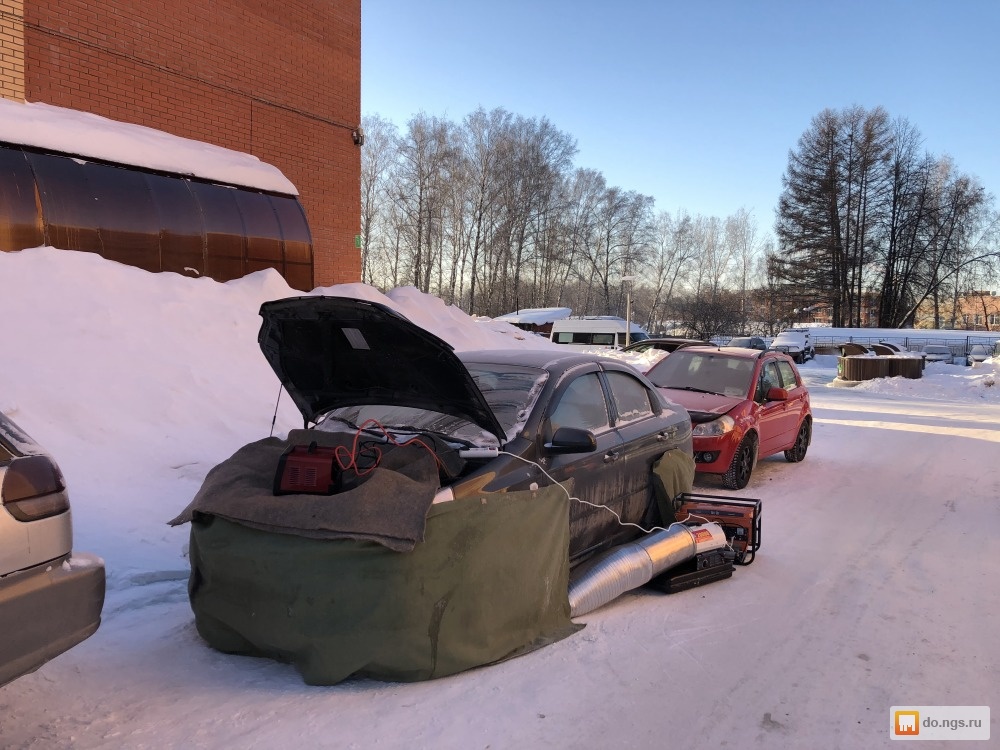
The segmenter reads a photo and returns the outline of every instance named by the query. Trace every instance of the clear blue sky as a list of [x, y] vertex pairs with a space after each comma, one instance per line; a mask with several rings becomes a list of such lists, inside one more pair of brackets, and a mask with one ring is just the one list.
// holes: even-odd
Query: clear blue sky
[[892, 117], [905, 117], [923, 136], [926, 151], [952, 157], [961, 171], [977, 176], [991, 194], [1000, 194], [1000, 40], [999, 0], [815, 0], [682, 0], [597, 2], [586, 0], [362, 0], [362, 113], [382, 115], [402, 129], [418, 111], [459, 122], [474, 109], [501, 107], [525, 117], [545, 118], [578, 141], [577, 166], [599, 170], [611, 185], [653, 196], [658, 209], [724, 217], [746, 207], [770, 233], [788, 153], [821, 110], [883, 106]]

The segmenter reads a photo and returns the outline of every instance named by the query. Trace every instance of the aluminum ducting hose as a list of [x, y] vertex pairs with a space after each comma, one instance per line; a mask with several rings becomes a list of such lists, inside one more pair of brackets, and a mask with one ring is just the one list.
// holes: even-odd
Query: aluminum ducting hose
[[673, 525], [668, 529], [650, 534], [634, 542], [614, 548], [591, 567], [578, 579], [571, 584], [569, 589], [570, 617], [576, 617], [585, 614], [611, 601], [624, 593], [648, 582], [654, 577], [702, 552], [726, 546], [726, 538], [721, 526], [713, 522], [695, 526]]

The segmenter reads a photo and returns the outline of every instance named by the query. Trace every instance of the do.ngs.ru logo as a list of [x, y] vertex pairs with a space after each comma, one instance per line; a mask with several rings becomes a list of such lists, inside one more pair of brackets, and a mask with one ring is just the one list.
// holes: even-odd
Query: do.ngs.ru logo
[[891, 739], [919, 739], [924, 740], [961, 739], [988, 740], [990, 736], [990, 708], [986, 706], [938, 706], [900, 707], [894, 706], [889, 710], [892, 723], [890, 733]]

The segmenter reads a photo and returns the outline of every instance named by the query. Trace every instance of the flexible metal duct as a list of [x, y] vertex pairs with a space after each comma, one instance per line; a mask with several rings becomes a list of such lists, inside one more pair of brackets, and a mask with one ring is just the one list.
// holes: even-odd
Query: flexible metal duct
[[726, 537], [721, 527], [714, 522], [695, 526], [674, 525], [665, 530], [649, 534], [634, 542], [614, 548], [569, 586], [569, 600], [572, 617], [583, 615], [611, 601], [624, 593], [648, 582], [657, 575], [693, 557], [698, 553], [726, 546]]

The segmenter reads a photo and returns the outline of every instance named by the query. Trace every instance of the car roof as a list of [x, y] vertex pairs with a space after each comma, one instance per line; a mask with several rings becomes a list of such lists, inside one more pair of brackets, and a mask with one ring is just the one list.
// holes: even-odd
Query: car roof
[[711, 343], [701, 339], [692, 339], [681, 337], [651, 337], [630, 343], [622, 350], [627, 351], [639, 349], [645, 351], [646, 349], [653, 348], [665, 349], [669, 352], [673, 351], [678, 348], [685, 348], [692, 345], [708, 345]]
[[593, 354], [577, 350], [567, 350], [563, 345], [554, 345], [550, 348], [495, 349], [457, 351], [456, 355], [464, 363], [487, 363], [525, 366], [551, 370], [568, 369], [574, 366], [591, 363], [596, 363], [602, 366], [610, 365], [628, 365], [623, 361], [597, 354]]
[[677, 351], [691, 352], [694, 353], [708, 350], [736, 358], [751, 359], [756, 359], [765, 356], [786, 356], [779, 352], [771, 350], [765, 351], [758, 350], [741, 347], [717, 346], [690, 346]]
[[669, 343], [678, 342], [705, 341], [702, 339], [694, 339], [686, 337], [651, 337], [645, 341], [664, 342], [671, 342]]

